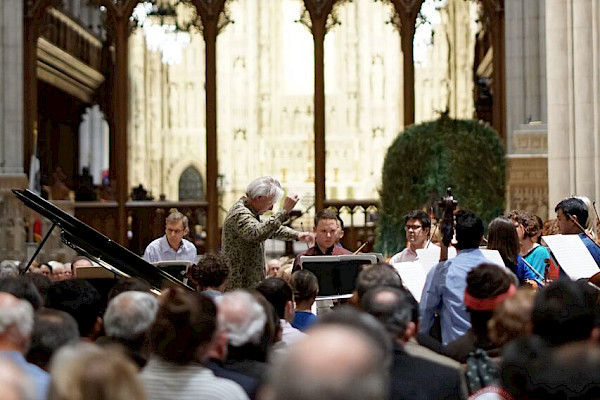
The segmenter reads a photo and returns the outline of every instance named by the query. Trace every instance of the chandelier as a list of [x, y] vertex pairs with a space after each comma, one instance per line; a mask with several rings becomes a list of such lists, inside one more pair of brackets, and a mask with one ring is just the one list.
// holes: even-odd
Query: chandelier
[[152, 52], [161, 52], [161, 62], [170, 65], [182, 63], [183, 51], [191, 42], [191, 34], [194, 30], [199, 31], [200, 24], [195, 7], [184, 0], [151, 0], [139, 3], [133, 11], [131, 18], [142, 31], [145, 38], [147, 49]]

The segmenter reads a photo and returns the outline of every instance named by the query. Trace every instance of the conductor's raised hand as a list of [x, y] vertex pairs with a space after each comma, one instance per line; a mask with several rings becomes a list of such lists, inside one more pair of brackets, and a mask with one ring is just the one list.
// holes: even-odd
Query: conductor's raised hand
[[291, 193], [286, 196], [286, 197], [284, 201], [283, 209], [289, 214], [292, 210], [298, 201], [299, 200], [299, 196], [297, 194]]

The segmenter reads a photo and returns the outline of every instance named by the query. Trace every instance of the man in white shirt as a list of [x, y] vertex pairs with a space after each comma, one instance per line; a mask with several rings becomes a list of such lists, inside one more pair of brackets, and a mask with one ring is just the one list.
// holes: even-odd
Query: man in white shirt
[[425, 248], [430, 238], [430, 234], [431, 220], [428, 214], [420, 210], [412, 210], [404, 217], [405, 223], [405, 228], [408, 245], [405, 249], [393, 256], [390, 260], [390, 264], [414, 261], [418, 258], [417, 255], [416, 250]]
[[189, 233], [188, 224], [188, 218], [175, 209], [171, 209], [169, 215], [166, 219], [165, 235], [151, 242], [147, 247], [142, 258], [151, 263], [162, 261], [182, 260], [187, 261], [194, 262], [197, 255], [197, 250], [194, 244], [183, 238]]

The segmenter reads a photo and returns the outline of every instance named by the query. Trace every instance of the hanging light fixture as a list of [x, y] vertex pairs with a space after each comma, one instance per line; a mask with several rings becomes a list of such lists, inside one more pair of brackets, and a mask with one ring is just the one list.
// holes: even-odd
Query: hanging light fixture
[[195, 7], [184, 0], [153, 0], [141, 2], [135, 7], [131, 18], [143, 32], [148, 50], [152, 52], [161, 52], [161, 62], [170, 65], [181, 63], [184, 49], [191, 43], [191, 34], [194, 30], [199, 31], [200, 24]]

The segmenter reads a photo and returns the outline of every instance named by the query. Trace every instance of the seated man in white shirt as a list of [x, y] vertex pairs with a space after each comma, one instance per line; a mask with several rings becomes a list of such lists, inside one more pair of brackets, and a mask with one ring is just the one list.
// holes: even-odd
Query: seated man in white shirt
[[147, 247], [142, 258], [151, 263], [162, 261], [182, 260], [187, 261], [194, 262], [197, 255], [197, 250], [194, 244], [183, 238], [189, 233], [188, 224], [188, 218], [175, 209], [171, 209], [169, 215], [166, 219], [166, 224], [165, 235], [151, 242]]
[[404, 217], [405, 223], [405, 228], [408, 245], [405, 249], [393, 256], [390, 260], [390, 264], [414, 261], [418, 258], [417, 255], [416, 250], [425, 248], [430, 237], [431, 220], [428, 214], [420, 210], [412, 210]]

